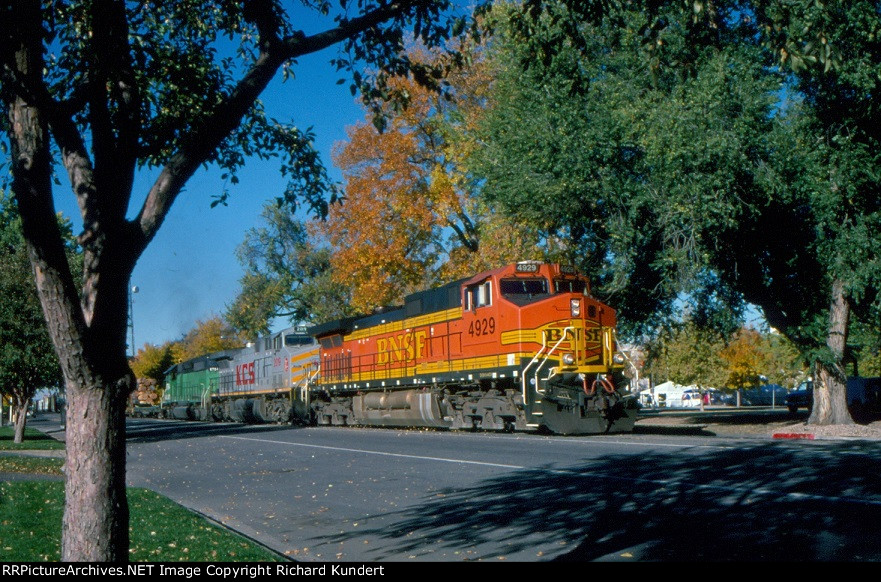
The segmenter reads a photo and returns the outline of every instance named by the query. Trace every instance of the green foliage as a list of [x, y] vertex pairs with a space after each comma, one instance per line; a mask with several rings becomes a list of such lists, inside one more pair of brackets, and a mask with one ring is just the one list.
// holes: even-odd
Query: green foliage
[[751, 328], [742, 328], [730, 338], [726, 346], [721, 350], [720, 355], [724, 363], [727, 376], [723, 386], [734, 388], [745, 388], [762, 384], [764, 379], [770, 383], [793, 387], [805, 376], [802, 360], [794, 346], [779, 334], [762, 334]]
[[781, 385], [788, 388], [794, 388], [809, 375], [809, 367], [805, 359], [796, 346], [782, 334], [773, 332], [763, 335], [764, 345], [764, 355], [763, 374], [767, 379], [769, 383]]
[[669, 328], [659, 335], [649, 346], [648, 368], [657, 383], [665, 379], [684, 385], [695, 385], [701, 388], [724, 386], [726, 377], [725, 365], [720, 353], [724, 346], [723, 338], [713, 331], [699, 328], [690, 320]]
[[670, 380], [680, 384], [720, 388], [746, 388], [767, 382], [793, 387], [806, 376], [804, 361], [795, 346], [779, 333], [762, 333], [750, 328], [741, 328], [730, 334], [720, 334], [718, 330], [702, 327], [693, 320], [687, 320], [663, 330], [657, 337], [650, 342], [646, 371], [654, 376], [655, 382]]
[[755, 187], [755, 171], [763, 162], [763, 135], [768, 129], [780, 78], [766, 67], [766, 61], [755, 45], [735, 42], [750, 31], [728, 3], [696, 19], [694, 7], [681, 3], [648, 3], [649, 11], [639, 3], [615, 5], [605, 17], [593, 9], [587, 16], [564, 3], [544, 3], [540, 18], [528, 17], [514, 6], [494, 28], [493, 51], [499, 78], [482, 131], [485, 144], [473, 170], [484, 179], [484, 198], [534, 226], [547, 236], [547, 256], [576, 263], [596, 281], [596, 292], [616, 305], [626, 328], [645, 331], [645, 322], [671, 313], [674, 300], [680, 292], [699, 293], [727, 301], [730, 308], [740, 309], [742, 296], [712, 274], [711, 253], [719, 232], [750, 222], [768, 200]]
[[38, 299], [32, 271], [21, 231], [20, 219], [13, 201], [0, 191], [0, 393], [9, 396], [20, 406], [34, 395], [37, 389], [60, 385], [61, 375], [54, 349], [48, 334], [41, 306]]
[[[850, 356], [844, 346], [851, 331], [875, 327], [881, 322], [881, 268], [877, 260], [881, 247], [876, 231], [881, 223], [881, 109], [876, 98], [881, 70], [880, 26], [877, 2], [858, 0], [851, 3], [835, 0], [828, 2], [758, 2], [757, 15], [766, 25], [766, 43], [778, 52], [780, 62], [791, 68], [794, 101], [772, 160], [769, 187], [799, 221], [788, 244], [795, 249], [787, 255], [778, 251], [783, 244], [769, 245], [772, 256], [801, 258], [798, 265], [788, 262], [789, 274], [776, 278], [794, 283], [791, 301], [775, 307], [790, 316], [771, 323], [799, 342], [803, 352], [826, 377], [837, 377], [837, 399], [830, 405], [815, 406], [811, 421], [826, 422], [831, 418], [847, 418], [842, 365]], [[862, 359], [872, 360], [871, 351], [863, 349]], [[842, 298], [832, 293], [841, 286]], [[819, 394], [822, 403], [829, 399]]]
[[864, 376], [871, 377], [876, 377], [881, 376], [881, 350], [875, 348], [874, 350], [868, 349], [863, 351], [859, 373]]
[[877, 3], [758, 1], [752, 2], [617, 2], [603, 3], [529, 2], [509, 7], [495, 23], [492, 51], [499, 77], [481, 133], [486, 146], [473, 171], [484, 179], [484, 199], [546, 234], [548, 256], [571, 257], [597, 281], [596, 292], [618, 307], [625, 330], [644, 332], [674, 313], [672, 300], [683, 292], [694, 303], [690, 311], [701, 326], [732, 331], [744, 302], [759, 306], [769, 322], [793, 341], [805, 358], [833, 364], [836, 358], [826, 346], [832, 281], [843, 280], [849, 306], [860, 322], [879, 323], [881, 239], [874, 235], [881, 224], [879, 113], [876, 95], [881, 67]]
[[[177, 1], [125, 4], [121, 10], [94, 11], [88, 2], [51, 2], [44, 7], [45, 35], [50, 42], [47, 77], [48, 91], [56, 100], [81, 107], [74, 118], [84, 125], [93, 121], [83, 105], [97, 96], [84, 64], [89, 64], [107, 81], [110, 122], [119, 127], [135, 121], [140, 126], [135, 134], [120, 136], [135, 140], [139, 165], [162, 168], [180, 149], [201, 149], [197, 141], [222, 108], [241, 89], [236, 86], [264, 49], [271, 48], [287, 78], [296, 62], [282, 57], [288, 51], [294, 59], [300, 51], [310, 52], [308, 45], [298, 46], [306, 37], [297, 28], [304, 11], [315, 11], [315, 17], [326, 18], [328, 27], [344, 24], [358, 14], [384, 13], [384, 2], [359, 2], [354, 14], [343, 1], [335, 11], [332, 2], [306, 3], [302, 6], [283, 6], [279, 2]], [[257, 100], [237, 118], [223, 119], [229, 133], [216, 147], [202, 153], [206, 161], [223, 169], [230, 184], [238, 182], [237, 174], [249, 157], [279, 158], [282, 173], [291, 180], [279, 199], [292, 206], [302, 203], [321, 216], [339, 195], [314, 147], [312, 131], [299, 129], [291, 122], [268, 118]], [[390, 95], [384, 81], [388, 70], [401, 74], [411, 66], [403, 50], [407, 28], [414, 27], [415, 37], [433, 46], [450, 33], [453, 17], [442, 16], [449, 2], [409, 2], [393, 8], [385, 18], [366, 30], [338, 35], [346, 56], [333, 60], [331, 64], [353, 76], [353, 85], [369, 100], [379, 100]], [[126, 38], [113, 37], [108, 27], [128, 25]], [[224, 189], [213, 204], [225, 203], [230, 193]], [[377, 68], [365, 75], [358, 68], [365, 63]], [[426, 80], [431, 78], [422, 67], [416, 67]], [[112, 46], [126, 41], [128, 46]]]
[[240, 282], [242, 288], [238, 296], [227, 308], [226, 319], [242, 336], [252, 338], [268, 332], [272, 318], [287, 317], [292, 323], [313, 321], [318, 322], [350, 315], [346, 310], [349, 303], [346, 290], [332, 280], [330, 270], [330, 251], [315, 244], [310, 238], [305, 225], [297, 220], [285, 207], [275, 204], [268, 204], [262, 213], [263, 225], [249, 230], [243, 242], [237, 250], [237, 257], [246, 271]]
[[[834, 0], [791, 2], [784, 0], [757, 0], [752, 3], [764, 29], [766, 45], [777, 54], [780, 62], [790, 68], [801, 78], [835, 78], [834, 84], [843, 83], [864, 89], [876, 86], [879, 80], [875, 69], [881, 36], [881, 25], [879, 21], [877, 3], [871, 0]], [[839, 98], [849, 98], [843, 94]]]
[[859, 321], [855, 324], [849, 345], [849, 360], [853, 361], [855, 369], [851, 370], [848, 374], [870, 377], [876, 377], [881, 376], [881, 326], [874, 321], [867, 325], [863, 321]]

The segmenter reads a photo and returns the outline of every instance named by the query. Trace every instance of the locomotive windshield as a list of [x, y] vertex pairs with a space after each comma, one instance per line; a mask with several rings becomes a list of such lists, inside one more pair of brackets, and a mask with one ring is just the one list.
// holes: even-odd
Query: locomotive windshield
[[549, 287], [547, 279], [541, 278], [517, 278], [515, 279], [502, 279], [500, 282], [500, 290], [503, 297], [508, 300], [516, 304], [521, 305], [544, 298], [549, 296]]
[[575, 293], [586, 294], [586, 281], [578, 279], [555, 279], [554, 284], [556, 293]]
[[290, 347], [305, 346], [312, 345], [314, 341], [311, 336], [295, 335], [289, 334], [285, 336], [285, 346]]

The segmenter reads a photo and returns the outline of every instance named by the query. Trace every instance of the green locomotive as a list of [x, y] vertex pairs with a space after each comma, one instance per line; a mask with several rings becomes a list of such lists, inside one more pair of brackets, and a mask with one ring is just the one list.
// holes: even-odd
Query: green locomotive
[[220, 373], [221, 369], [228, 368], [235, 355], [241, 350], [223, 351], [201, 356], [176, 364], [165, 371], [166, 386], [161, 401], [161, 417], [182, 420], [210, 420], [206, 411], [210, 411], [210, 404], [212, 397], [218, 390]]

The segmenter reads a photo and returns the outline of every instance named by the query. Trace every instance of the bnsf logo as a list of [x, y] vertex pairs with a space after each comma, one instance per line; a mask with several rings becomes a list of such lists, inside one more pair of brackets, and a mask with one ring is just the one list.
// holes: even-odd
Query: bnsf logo
[[384, 364], [420, 360], [425, 356], [425, 346], [427, 335], [426, 331], [419, 331], [414, 333], [403, 333], [387, 338], [381, 338], [377, 340], [377, 349], [376, 364]]
[[248, 385], [255, 384], [255, 366], [254, 361], [246, 364], [240, 364], [236, 366], [236, 385]]
[[[579, 340], [583, 337], [588, 344], [596, 343], [600, 343], [602, 338], [602, 331], [600, 327], [590, 327], [592, 328], [579, 329], [575, 329], [574, 332], [576, 340]], [[563, 330], [558, 328], [549, 328], [544, 330], [545, 338], [548, 343], [560, 341], [563, 337]]]

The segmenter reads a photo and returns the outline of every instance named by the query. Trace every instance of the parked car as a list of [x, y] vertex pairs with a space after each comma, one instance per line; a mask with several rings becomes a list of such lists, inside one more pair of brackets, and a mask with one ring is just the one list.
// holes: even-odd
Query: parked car
[[782, 405], [787, 402], [788, 392], [784, 387], [776, 384], [767, 384], [754, 388], [746, 389], [741, 391], [741, 405], [746, 406], [763, 406]]
[[802, 383], [787, 395], [786, 400], [786, 404], [791, 414], [795, 414], [799, 408], [807, 408], [809, 411], [812, 407], [813, 399], [813, 383], [809, 380]]
[[[852, 416], [856, 419], [861, 419], [874, 415], [881, 414], [881, 378], [850, 377], [847, 381], [847, 389], [848, 407]], [[800, 408], [812, 409], [813, 400], [813, 382], [809, 380], [802, 383], [787, 396], [786, 403], [790, 412], [794, 414]]]

